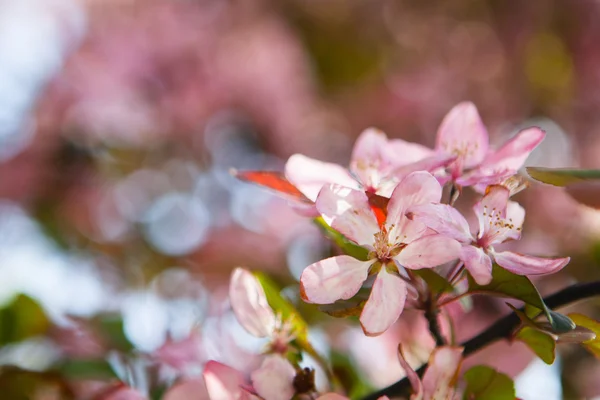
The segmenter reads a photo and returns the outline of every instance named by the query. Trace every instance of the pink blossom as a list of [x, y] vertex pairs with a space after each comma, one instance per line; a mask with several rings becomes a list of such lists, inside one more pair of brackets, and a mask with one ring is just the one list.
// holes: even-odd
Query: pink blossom
[[497, 150], [490, 150], [488, 133], [478, 113], [476, 106], [470, 102], [464, 102], [455, 106], [444, 118], [437, 132], [436, 149], [438, 153], [456, 156], [456, 160], [450, 165], [450, 178], [460, 186], [468, 186], [477, 185], [481, 188], [493, 184], [498, 183], [516, 173], [522, 166], [529, 155], [545, 137], [545, 132], [537, 127], [530, 128], [523, 130]]
[[233, 311], [241, 325], [252, 335], [260, 338], [264, 337], [268, 337], [271, 343], [270, 345], [272, 350], [283, 354], [287, 351], [288, 343], [294, 338], [291, 324], [282, 322], [281, 317], [276, 316], [273, 310], [268, 303], [265, 293], [260, 283], [253, 274], [242, 268], [236, 268], [232, 273], [229, 290], [229, 298]]
[[477, 283], [486, 284], [491, 281], [492, 259], [502, 267], [518, 275], [537, 275], [554, 273], [560, 270], [570, 261], [570, 257], [562, 258], [540, 258], [521, 254], [509, 251], [499, 252], [495, 251], [493, 245], [520, 239], [522, 227], [526, 211], [517, 203], [509, 200], [510, 190], [502, 185], [494, 185], [489, 188], [487, 194], [473, 207], [479, 222], [479, 233], [474, 237], [471, 233], [467, 221], [455, 208], [444, 204], [432, 204], [417, 206], [410, 209], [409, 213], [413, 220], [422, 222], [430, 228], [439, 233], [455, 238], [463, 245], [460, 258]]
[[360, 316], [361, 325], [367, 335], [377, 335], [383, 333], [397, 320], [403, 309], [407, 293], [406, 281], [409, 276], [405, 268], [413, 269], [430, 268], [457, 258], [461, 247], [454, 239], [438, 234], [428, 234], [427, 227], [422, 222], [409, 220], [405, 215], [409, 207], [440, 201], [442, 188], [436, 179], [426, 171], [410, 173], [401, 181], [392, 194], [387, 207], [387, 216], [380, 226], [365, 192], [333, 184], [323, 187], [316, 201], [316, 206], [328, 224], [354, 242], [370, 250], [368, 261], [361, 261], [347, 255], [337, 256], [320, 261], [307, 267], [301, 275], [301, 296], [305, 301], [320, 304], [329, 304], [341, 299], [349, 299], [357, 293], [369, 276], [376, 275], [370, 295]]
[[203, 375], [210, 400], [248, 400], [261, 398], [265, 400], [288, 400], [292, 398], [295, 392], [293, 381], [296, 373], [294, 367], [285, 359], [277, 354], [265, 357], [260, 368], [252, 372], [250, 378], [251, 384], [249, 384], [242, 373], [228, 366], [215, 361], [209, 361], [206, 365]]
[[419, 379], [417, 374], [406, 361], [403, 355], [401, 347], [399, 345], [399, 360], [409, 379], [413, 390], [410, 400], [434, 400], [438, 399], [457, 400], [461, 398], [455, 387], [458, 379], [458, 375], [462, 359], [462, 348], [458, 347], [445, 346], [436, 348], [431, 355], [427, 369], [422, 379]]
[[456, 156], [450, 155], [438, 154], [422, 145], [406, 142], [400, 139], [388, 140], [384, 133], [374, 128], [369, 128], [360, 135], [355, 144], [352, 154], [349, 170], [336, 164], [319, 161], [299, 154], [292, 155], [286, 164], [285, 173], [287, 179], [299, 189], [305, 196], [314, 201], [323, 186], [332, 183], [389, 197], [400, 179], [412, 172], [421, 170], [432, 171], [451, 162]]

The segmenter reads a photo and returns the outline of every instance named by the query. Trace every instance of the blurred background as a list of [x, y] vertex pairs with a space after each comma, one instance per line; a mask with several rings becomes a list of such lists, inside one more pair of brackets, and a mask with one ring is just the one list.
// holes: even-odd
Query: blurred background
[[[528, 165], [600, 167], [600, 2], [593, 0], [466, 0], [422, 2], [391, 0], [0, 0], [0, 365], [0, 390], [10, 399], [108, 398], [115, 387], [130, 386], [153, 399], [166, 394], [166, 387], [189, 381], [198, 386], [180, 399], [203, 398], [201, 381], [195, 380], [207, 359], [217, 359], [243, 369], [256, 362], [250, 354], [261, 344], [248, 338], [231, 314], [226, 300], [228, 276], [237, 265], [267, 271], [297, 302], [297, 280], [304, 267], [334, 251], [315, 226], [290, 210], [286, 202], [262, 189], [232, 179], [229, 168], [282, 170], [286, 158], [295, 153], [347, 165], [354, 140], [365, 127], [377, 126], [393, 137], [433, 146], [438, 124], [454, 104], [466, 100], [475, 102], [496, 146], [525, 126], [540, 125], [549, 135], [528, 161]], [[517, 197], [528, 211], [523, 239], [513, 247], [536, 255], [570, 255], [574, 259], [562, 274], [537, 281], [542, 293], [550, 293], [573, 282], [600, 279], [600, 212], [578, 204], [559, 188], [535, 185]], [[311, 307], [303, 307], [317, 346], [348, 371], [361, 375], [359, 392], [389, 384], [402, 376], [394, 350], [399, 337], [413, 341], [414, 363], [426, 361], [430, 345], [419, 317], [408, 313], [393, 331], [379, 338], [364, 338], [356, 325], [319, 314]], [[490, 349], [478, 361], [495, 360], [501, 370], [520, 377], [519, 394], [524, 399], [590, 398], [600, 395], [600, 364], [579, 347], [564, 345], [557, 365], [543, 369], [524, 346], [511, 353]], [[458, 331], [462, 339], [476, 334], [506, 309], [502, 302], [476, 302], [476, 313]], [[594, 315], [600, 303], [592, 301], [576, 309]]]

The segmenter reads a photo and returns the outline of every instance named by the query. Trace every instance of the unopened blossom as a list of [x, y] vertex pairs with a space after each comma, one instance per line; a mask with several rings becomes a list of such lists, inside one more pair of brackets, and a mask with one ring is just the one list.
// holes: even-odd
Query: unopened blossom
[[509, 240], [516, 240], [520, 238], [525, 215], [525, 211], [517, 202], [509, 201], [510, 189], [500, 185], [495, 185], [488, 188], [487, 194], [473, 207], [479, 222], [479, 231], [476, 236], [471, 234], [468, 223], [459, 211], [449, 205], [441, 204], [431, 204], [413, 207], [408, 213], [413, 220], [422, 222], [435, 231], [454, 238], [463, 245], [460, 258], [476, 282], [480, 284], [488, 284], [491, 280], [492, 260], [509, 271], [519, 275], [537, 275], [554, 273], [560, 270], [569, 262], [570, 258], [542, 258], [525, 255], [510, 251], [499, 252], [494, 249], [494, 245], [503, 243]]
[[393, 139], [389, 140], [383, 132], [374, 128], [369, 128], [358, 137], [353, 150], [349, 170], [336, 164], [319, 161], [300, 154], [296, 154], [290, 157], [285, 166], [285, 176], [293, 184], [308, 198], [314, 201], [323, 185], [332, 183], [383, 196], [389, 197], [397, 184], [403, 177], [414, 171], [432, 171], [451, 162], [456, 157], [452, 155], [438, 154], [424, 146], [399, 139]]
[[431, 174], [421, 171], [410, 174], [401, 181], [392, 194], [387, 207], [385, 221], [378, 221], [365, 192], [337, 185], [327, 185], [321, 191], [316, 202], [316, 207], [328, 224], [354, 242], [370, 251], [368, 261], [362, 261], [347, 255], [332, 257], [312, 264], [303, 271], [301, 278], [301, 296], [305, 301], [320, 304], [329, 304], [341, 299], [349, 299], [357, 293], [369, 276], [375, 275], [370, 295], [361, 313], [360, 322], [367, 335], [380, 335], [395, 322], [403, 310], [407, 292], [408, 275], [405, 268], [412, 269], [431, 268], [459, 257], [461, 245], [455, 240], [439, 234], [429, 234], [426, 225], [419, 221], [412, 221], [404, 215], [410, 207], [440, 201], [442, 188]]
[[294, 339], [291, 322], [282, 322], [281, 317], [276, 315], [268, 303], [264, 290], [255, 276], [250, 272], [242, 268], [236, 268], [233, 272], [231, 277], [229, 289], [229, 300], [234, 313], [237, 319], [244, 328], [252, 335], [261, 338], [268, 338], [270, 342], [270, 350], [284, 354], [287, 350], [289, 342]]
[[441, 154], [452, 155], [456, 156], [455, 161], [449, 166], [450, 178], [460, 186], [468, 186], [477, 185], [484, 188], [488, 185], [499, 183], [517, 172], [529, 155], [545, 137], [545, 132], [539, 128], [534, 127], [523, 130], [496, 150], [490, 149], [488, 132], [481, 119], [475, 105], [470, 102], [464, 102], [455, 106], [444, 118], [437, 132], [436, 151]]
[[461, 363], [463, 350], [461, 347], [443, 346], [435, 349], [431, 355], [427, 368], [421, 380], [417, 374], [406, 361], [402, 353], [401, 347], [399, 347], [399, 360], [402, 367], [405, 371], [413, 390], [410, 400], [457, 400], [463, 398], [456, 387]]

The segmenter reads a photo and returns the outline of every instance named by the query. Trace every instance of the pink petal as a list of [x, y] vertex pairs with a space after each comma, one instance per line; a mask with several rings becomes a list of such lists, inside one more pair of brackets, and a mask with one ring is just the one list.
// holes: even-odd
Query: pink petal
[[265, 293], [261, 285], [254, 275], [248, 271], [242, 268], [236, 268], [233, 272], [231, 277], [229, 289], [229, 298], [233, 311], [241, 325], [251, 334], [257, 337], [265, 337], [271, 335], [275, 326], [275, 316], [273, 311], [267, 301]]
[[477, 191], [481, 193], [485, 192], [487, 186], [497, 184], [516, 174], [517, 170], [499, 168], [501, 169], [497, 169], [481, 166], [474, 169], [457, 178], [456, 183], [461, 186], [467, 187], [470, 186], [474, 186]]
[[491, 282], [492, 276], [492, 263], [491, 258], [487, 255], [483, 249], [473, 246], [462, 246], [460, 259], [464, 262], [466, 268], [476, 282], [480, 285], [485, 285]]
[[472, 168], [482, 162], [488, 150], [489, 143], [489, 139], [487, 131], [482, 121], [474, 104], [470, 102], [464, 102], [455, 106], [444, 118], [438, 130], [437, 136], [436, 149], [447, 154], [457, 154], [459, 159], [457, 161], [460, 171], [463, 168]]
[[209, 400], [209, 398], [204, 380], [200, 377], [196, 377], [194, 378], [189, 378], [179, 382], [169, 388], [162, 398], [164, 400], [188, 400], [192, 399], [197, 400]]
[[479, 232], [478, 236], [482, 247], [486, 247], [493, 243], [499, 243], [506, 239], [505, 234], [507, 230], [503, 223], [506, 221], [506, 210], [510, 192], [507, 188], [499, 185], [491, 186], [487, 194], [474, 206], [474, 210], [477, 216], [479, 223]]
[[106, 397], [103, 398], [106, 400], [147, 400], [148, 398], [140, 393], [140, 392], [132, 388], [123, 388], [114, 393], [113, 393]]
[[456, 155], [440, 154], [436, 154], [414, 162], [395, 168], [392, 173], [394, 176], [401, 177], [405, 176], [412, 172], [420, 171], [424, 171], [433, 172], [442, 167], [446, 167], [456, 159]]
[[502, 267], [513, 273], [520, 275], [534, 275], [551, 274], [557, 272], [567, 265], [570, 260], [570, 257], [562, 258], [541, 258], [508, 251], [503, 252], [494, 252], [493, 255], [496, 262]]
[[349, 400], [349, 398], [336, 393], [326, 393], [322, 395], [318, 397], [317, 396], [317, 400]]
[[421, 223], [417, 221], [411, 221], [405, 215], [409, 208], [422, 204], [427, 204], [440, 201], [442, 190], [440, 185], [436, 178], [428, 172], [422, 171], [409, 174], [401, 181], [393, 192], [387, 207], [387, 215], [386, 224], [390, 237], [397, 243], [409, 243], [414, 240], [423, 235], [425, 231], [425, 226]]
[[426, 236], [421, 238], [408, 244], [398, 255], [394, 257], [395, 261], [406, 268], [412, 269], [431, 268], [458, 258], [462, 247], [460, 243], [454, 239], [437, 234]]
[[244, 392], [241, 386], [245, 383], [242, 373], [226, 365], [211, 360], [207, 362], [203, 374], [204, 379], [207, 391], [211, 400], [237, 400], [244, 397]]
[[522, 166], [529, 155], [541, 142], [545, 136], [545, 132], [538, 127], [534, 127], [523, 130], [504, 144], [501, 148], [487, 156], [481, 166], [491, 167], [495, 169], [519, 170]]
[[442, 235], [451, 237], [465, 244], [471, 243], [472, 237], [468, 223], [461, 213], [453, 207], [446, 204], [425, 204], [409, 208], [408, 212], [413, 220], [421, 222], [431, 229]]
[[303, 299], [307, 302], [321, 304], [330, 304], [340, 299], [349, 299], [357, 293], [368, 276], [369, 267], [377, 260], [374, 259], [363, 262], [346, 255], [329, 258], [310, 265], [303, 271], [300, 281], [300, 292]]
[[408, 142], [401, 139], [390, 139], [387, 144], [387, 149], [389, 149], [389, 153], [392, 157], [395, 166], [408, 165], [425, 159], [431, 157], [435, 157], [435, 151], [427, 147], [417, 143]]
[[251, 378], [254, 389], [259, 396], [266, 400], [287, 400], [292, 398], [295, 392], [293, 385], [293, 381], [296, 373], [294, 367], [285, 359], [279, 355], [272, 355], [265, 358], [260, 368], [252, 372]]
[[406, 376], [409, 380], [411, 384], [413, 393], [410, 399], [413, 400], [421, 400], [423, 397], [423, 387], [420, 378], [414, 370], [409, 364], [406, 360], [402, 351], [401, 344], [398, 347], [398, 358], [402, 368], [405, 372]]
[[407, 291], [405, 282], [394, 274], [389, 273], [384, 266], [378, 274], [373, 284], [371, 293], [364, 307], [360, 317], [360, 322], [364, 331], [367, 336], [376, 336], [385, 332], [398, 318], [403, 310]]
[[385, 178], [391, 166], [390, 161], [392, 157], [385, 155], [388, 150], [388, 143], [387, 136], [380, 130], [374, 128], [370, 128], [361, 133], [356, 141], [353, 151], [350, 166], [351, 171], [358, 177], [365, 189], [376, 189], [379, 185], [381, 180]]
[[422, 379], [423, 389], [425, 399], [453, 399], [454, 396], [457, 377], [462, 359], [462, 353], [463, 349], [458, 347], [443, 346], [436, 349], [431, 355], [428, 367]]
[[506, 212], [506, 220], [512, 225], [506, 234], [506, 237], [515, 240], [519, 240], [521, 236], [521, 230], [524, 222], [525, 214], [525, 209], [517, 203], [512, 201], [508, 201]]
[[379, 232], [379, 228], [376, 217], [373, 212], [369, 204], [366, 194], [362, 191], [355, 190], [338, 185], [332, 184], [323, 187], [317, 198], [316, 206], [326, 222], [333, 228], [341, 233], [349, 239], [360, 245], [372, 247], [374, 240], [374, 235]]
[[319, 192], [324, 185], [332, 183], [359, 189], [358, 182], [350, 175], [347, 169], [336, 164], [324, 162], [310, 158], [300, 154], [294, 154], [288, 160], [285, 167], [285, 174], [288, 180], [294, 185], [306, 196], [311, 200], [315, 201]]

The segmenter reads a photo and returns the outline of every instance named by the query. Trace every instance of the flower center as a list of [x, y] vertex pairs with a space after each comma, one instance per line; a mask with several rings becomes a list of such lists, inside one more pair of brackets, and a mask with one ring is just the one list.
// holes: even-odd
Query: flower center
[[[399, 252], [407, 245], [400, 242], [399, 237], [393, 238], [396, 240], [390, 240], [390, 235], [387, 227], [384, 224], [379, 232], [374, 235], [375, 240], [374, 245], [374, 254], [372, 254], [373, 258], [377, 258], [382, 264], [384, 264], [392, 260], [393, 257], [399, 254]], [[390, 226], [390, 230], [392, 230], [394, 226]]]
[[[515, 225], [512, 218], [507, 219], [502, 217], [502, 212], [495, 207], [491, 209], [484, 205], [483, 208], [483, 215], [486, 226], [484, 226], [477, 244], [484, 248], [488, 247], [495, 242], [499, 241], [503, 241], [505, 235], [511, 230], [515, 229]], [[520, 226], [515, 230], [521, 231]]]

